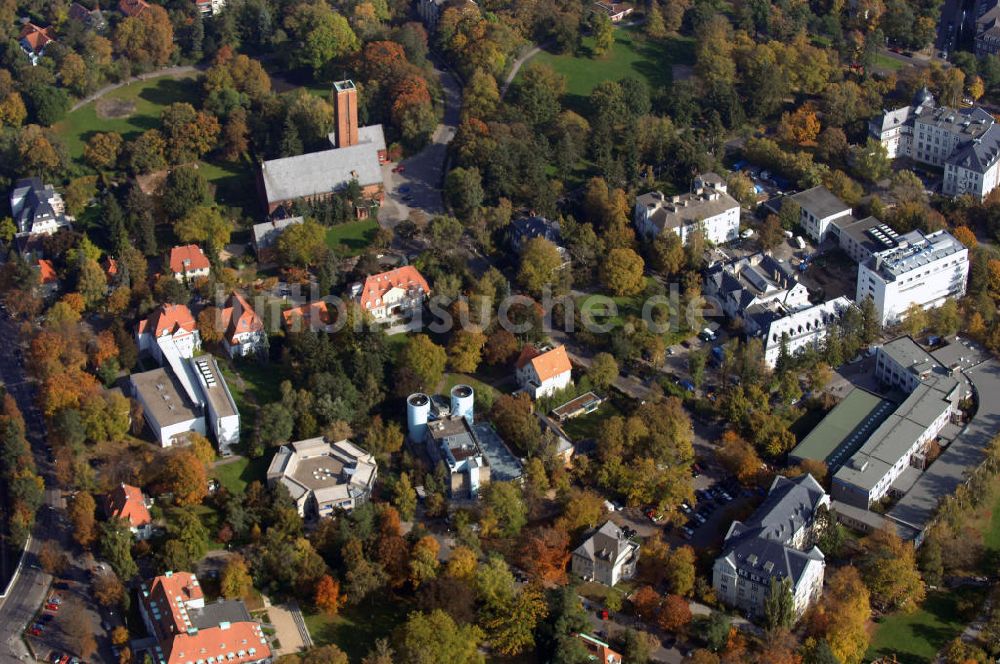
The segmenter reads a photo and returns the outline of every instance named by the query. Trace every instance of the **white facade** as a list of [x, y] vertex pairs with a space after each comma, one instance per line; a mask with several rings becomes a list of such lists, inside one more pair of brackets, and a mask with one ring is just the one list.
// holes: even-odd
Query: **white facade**
[[866, 298], [872, 298], [883, 325], [895, 323], [903, 318], [907, 309], [914, 303], [926, 309], [939, 306], [950, 298], [959, 298], [965, 294], [969, 268], [968, 249], [944, 230], [929, 234], [916, 230], [899, 237], [897, 247], [876, 253], [867, 262], [860, 264], [855, 301], [862, 302]]
[[658, 191], [650, 192], [637, 197], [633, 213], [633, 222], [638, 232], [650, 239], [665, 231], [673, 231], [685, 245], [694, 231], [702, 231], [706, 240], [714, 244], [723, 244], [739, 238], [740, 209], [739, 203], [727, 193], [727, 185], [717, 174], [707, 173], [695, 179], [693, 192], [669, 197]]
[[61, 228], [70, 227], [74, 218], [65, 214], [65, 205], [62, 195], [51, 185], [45, 185], [40, 178], [29, 178], [17, 182], [10, 196], [11, 213], [17, 227], [17, 235], [52, 235]]
[[838, 320], [844, 311], [853, 304], [847, 297], [840, 297], [792, 313], [772, 321], [766, 332], [765, 341], [765, 361], [771, 368], [775, 367], [781, 354], [782, 345], [786, 342], [788, 355], [793, 356], [809, 347], [817, 348], [825, 337], [830, 326]]
[[540, 379], [533, 366], [529, 363], [515, 371], [518, 384], [534, 399], [547, 397], [571, 385], [571, 371], [567, 370], [544, 379]]
[[[727, 605], [737, 607], [754, 615], [763, 615], [766, 600], [770, 591], [770, 576], [752, 574], [738, 568], [734, 560], [729, 557], [719, 557], [713, 567], [713, 586], [718, 600]], [[804, 563], [798, 582], [791, 587], [796, 618], [801, 617], [810, 605], [821, 598], [825, 572], [825, 562], [818, 548], [813, 547], [818, 556], [808, 558]]]
[[628, 538], [618, 526], [608, 521], [572, 553], [571, 566], [573, 573], [584, 579], [612, 587], [620, 581], [632, 578], [635, 574], [639, 557], [640, 543]]
[[800, 217], [799, 222], [809, 236], [818, 243], [826, 239], [834, 221], [852, 215], [852, 208], [841, 201], [824, 187], [817, 186], [789, 197], [800, 205]]

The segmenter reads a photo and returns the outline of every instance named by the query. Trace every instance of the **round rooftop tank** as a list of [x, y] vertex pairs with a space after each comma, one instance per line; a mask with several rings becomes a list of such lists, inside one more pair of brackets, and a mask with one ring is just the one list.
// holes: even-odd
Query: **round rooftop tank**
[[463, 417], [472, 423], [474, 415], [474, 391], [472, 387], [464, 384], [460, 384], [453, 387], [450, 393], [451, 399], [451, 415], [454, 417]]
[[421, 441], [426, 437], [427, 425], [431, 407], [431, 400], [428, 395], [421, 393], [416, 393], [411, 395], [407, 399], [407, 416], [408, 432], [412, 440], [417, 441]]

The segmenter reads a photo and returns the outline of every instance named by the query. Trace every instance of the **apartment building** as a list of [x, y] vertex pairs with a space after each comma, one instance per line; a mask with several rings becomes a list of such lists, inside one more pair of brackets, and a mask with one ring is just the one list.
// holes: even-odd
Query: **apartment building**
[[635, 574], [639, 557], [640, 543], [626, 536], [622, 529], [612, 522], [607, 521], [587, 538], [572, 552], [571, 565], [573, 573], [586, 580], [593, 581], [608, 586], [614, 586], [620, 581], [632, 578]]
[[765, 361], [771, 368], [775, 367], [783, 351], [790, 357], [809, 348], [818, 348], [829, 330], [852, 304], [850, 299], [842, 296], [789, 313], [779, 306], [767, 306], [751, 313], [746, 319], [756, 331], [755, 334], [761, 336], [764, 344]]
[[[790, 265], [769, 255], [759, 253], [746, 257], [718, 263], [708, 269], [705, 279], [705, 295], [714, 297], [727, 316], [747, 320], [755, 312], [777, 307], [786, 312], [795, 312], [809, 307], [808, 289], [800, 283]], [[752, 321], [749, 333], [756, 333]]]
[[819, 244], [825, 239], [834, 221], [850, 217], [852, 213], [852, 208], [842, 201], [823, 186], [817, 186], [792, 195], [789, 199], [796, 202], [800, 207], [800, 224], [811, 238]]
[[633, 213], [633, 222], [638, 232], [650, 239], [665, 231], [673, 232], [679, 236], [683, 244], [687, 244], [690, 234], [698, 230], [702, 231], [706, 240], [715, 244], [722, 244], [739, 238], [740, 205], [727, 191], [726, 181], [714, 173], [706, 173], [695, 178], [692, 192], [668, 197], [658, 190], [637, 196]]

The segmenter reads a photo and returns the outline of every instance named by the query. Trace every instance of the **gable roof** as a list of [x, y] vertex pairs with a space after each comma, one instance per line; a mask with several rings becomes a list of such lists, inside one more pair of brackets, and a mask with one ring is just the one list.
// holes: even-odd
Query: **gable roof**
[[271, 655], [270, 647], [258, 623], [244, 621], [232, 623], [223, 622], [216, 626], [175, 635], [166, 646], [166, 664], [186, 664], [190, 662], [206, 662], [210, 661], [232, 663], [268, 661]]
[[119, 0], [118, 8], [121, 13], [128, 17], [137, 17], [150, 6], [145, 0]]
[[44, 285], [54, 283], [58, 283], [58, 277], [51, 261], [46, 259], [40, 259], [36, 262], [39, 269], [39, 279], [41, 284]]
[[182, 304], [163, 304], [153, 311], [149, 318], [139, 322], [139, 334], [147, 333], [159, 337], [165, 334], [176, 335], [181, 335], [194, 332], [197, 328], [196, 322], [189, 308]]
[[636, 547], [635, 543], [625, 537], [623, 531], [611, 521], [607, 521], [575, 550], [573, 554], [578, 555], [593, 561], [600, 559], [613, 563], [617, 561], [624, 555]]
[[151, 523], [151, 517], [145, 503], [141, 489], [137, 487], [122, 483], [111, 492], [107, 497], [108, 514], [112, 517], [127, 520], [131, 527], [140, 527]]
[[396, 269], [367, 277], [362, 288], [359, 299], [362, 308], [367, 309], [376, 308], [382, 304], [382, 298], [392, 289], [398, 287], [408, 291], [414, 291], [426, 295], [431, 292], [428, 283], [414, 266], [403, 266]]
[[262, 320], [242, 295], [234, 291], [227, 300], [226, 307], [221, 310], [222, 325], [225, 331], [224, 337], [228, 343], [234, 344], [237, 335], [263, 331], [264, 327]]
[[298, 319], [298, 331], [309, 329], [314, 326], [326, 326], [332, 324], [333, 318], [328, 309], [326, 302], [319, 300], [283, 311], [282, 316], [283, 323], [286, 329], [292, 329]]
[[209, 260], [200, 247], [194, 243], [189, 245], [178, 246], [171, 249], [169, 264], [171, 271], [175, 274], [183, 274], [202, 270], [209, 269], [210, 265]]
[[19, 37], [21, 41], [28, 45], [35, 54], [39, 53], [50, 43], [56, 40], [52, 34], [51, 28], [42, 28], [28, 21], [23, 27]]
[[154, 578], [146, 598], [153, 619], [161, 636], [185, 633], [191, 626], [191, 620], [188, 614], [190, 603], [205, 599], [197, 577], [191, 572], [169, 572]]
[[564, 346], [558, 346], [541, 354], [533, 345], [528, 344], [522, 350], [515, 366], [519, 369], [530, 363], [539, 381], [544, 381], [572, 370], [571, 364]]
[[300, 216], [280, 219], [255, 224], [252, 228], [253, 241], [258, 251], [272, 247], [284, 231], [290, 226], [304, 223], [304, 218]]

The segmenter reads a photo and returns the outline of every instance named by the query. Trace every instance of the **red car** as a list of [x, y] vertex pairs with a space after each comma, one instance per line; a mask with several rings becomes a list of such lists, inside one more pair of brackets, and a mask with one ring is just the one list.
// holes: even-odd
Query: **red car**
[[404, 173], [405, 171], [405, 166], [401, 165], [395, 166], [392, 170], [393, 173]]
[[598, 612], [598, 616], [603, 620], [608, 620], [609, 618], [609, 613], [607, 609], [602, 609]]
[[58, 604], [49, 603], [47, 604], [46, 604], [44, 608], [46, 611], [57, 612], [60, 608]]
[[37, 637], [41, 636], [42, 632], [42, 630], [36, 627], [32, 627], [29, 631], [29, 635]]

